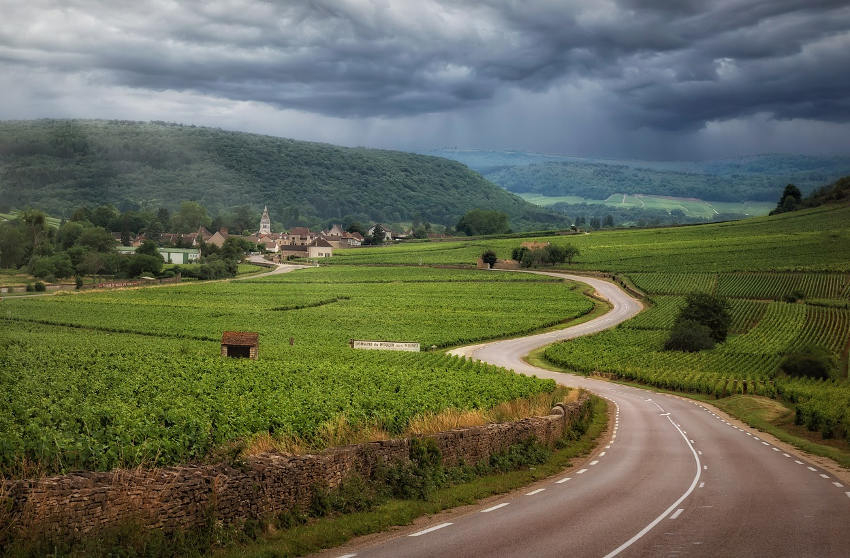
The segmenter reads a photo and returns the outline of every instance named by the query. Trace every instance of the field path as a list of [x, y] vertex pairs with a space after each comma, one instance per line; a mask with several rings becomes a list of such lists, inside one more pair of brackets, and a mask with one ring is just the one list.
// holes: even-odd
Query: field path
[[555, 379], [559, 383], [588, 389], [611, 401], [611, 427], [606, 439], [589, 457], [558, 475], [516, 492], [488, 499], [485, 503], [423, 519], [392, 533], [356, 541], [322, 556], [416, 557], [445, 556], [483, 557], [642, 556], [850, 556], [850, 475], [818, 459], [819, 465], [774, 439], [698, 402], [585, 377], [554, 372], [534, 367], [521, 359], [530, 351], [553, 342], [596, 332], [617, 325], [640, 311], [640, 303], [611, 283], [594, 278], [554, 274], [590, 285], [613, 305], [611, 312], [582, 324], [556, 331], [456, 349], [450, 352], [510, 368], [519, 373]]

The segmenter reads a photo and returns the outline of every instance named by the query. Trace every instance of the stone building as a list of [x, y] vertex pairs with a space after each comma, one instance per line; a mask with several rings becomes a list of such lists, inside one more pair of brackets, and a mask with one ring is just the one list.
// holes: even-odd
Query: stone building
[[254, 332], [244, 332], [226, 331], [222, 333], [221, 350], [221, 355], [226, 357], [237, 358], [247, 358], [256, 360], [258, 356], [258, 333]]

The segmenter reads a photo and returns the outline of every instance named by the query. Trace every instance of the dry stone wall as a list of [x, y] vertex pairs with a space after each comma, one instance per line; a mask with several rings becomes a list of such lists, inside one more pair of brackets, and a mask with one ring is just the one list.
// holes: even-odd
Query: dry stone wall
[[[379, 463], [407, 462], [409, 458], [410, 439], [395, 439], [334, 448], [318, 454], [298, 455], [271, 453], [249, 458], [240, 467], [225, 464], [77, 473], [40, 479], [4, 481], [0, 487], [0, 496], [6, 500], [5, 519], [10, 520], [13, 532], [77, 536], [90, 534], [121, 523], [134, 522], [149, 528], [175, 529], [201, 526], [213, 518], [224, 523], [251, 518], [259, 518], [283, 511], [307, 507], [315, 487], [335, 487], [345, 478], [356, 473], [368, 478]], [[589, 408], [588, 396], [584, 395], [577, 402], [557, 405], [549, 416], [528, 418], [514, 422], [459, 429], [429, 435], [441, 452], [444, 464], [476, 463], [532, 437], [552, 447]]]

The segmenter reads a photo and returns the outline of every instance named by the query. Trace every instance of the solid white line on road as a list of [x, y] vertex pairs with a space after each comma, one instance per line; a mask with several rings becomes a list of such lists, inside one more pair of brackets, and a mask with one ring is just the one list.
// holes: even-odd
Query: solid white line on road
[[678, 518], [684, 510], [683, 508], [678, 508], [670, 517], [670, 519], [674, 519], [673, 520]]
[[829, 479], [830, 477], [828, 475], [821, 473], [819, 476], [825, 479]]
[[491, 512], [506, 506], [510, 503], [506, 502], [491, 507], [481, 511], [481, 513], [486, 513]]
[[546, 489], [542, 488], [541, 488], [532, 491], [526, 494], [526, 496], [532, 496], [542, 492]]
[[600, 453], [599, 456], [600, 457], [604, 456], [607, 453], [604, 451]]
[[576, 474], [582, 474], [587, 471], [589, 470], [587, 469], [583, 469], [579, 470]]
[[441, 524], [428, 528], [418, 532], [408, 535], [410, 537], [417, 537], [452, 525], [454, 523], [446, 522]]
[[817, 469], [810, 466], [807, 467], [810, 471], [817, 472]]
[[688, 489], [674, 503], [640, 531], [631, 538], [609, 553], [603, 558], [611, 558], [619, 554], [644, 536], [673, 511], [682, 502], [692, 493], [700, 479], [701, 474], [700, 461], [699, 457], [696, 451], [690, 443], [687, 437], [668, 415], [669, 422], [674, 425], [682, 436], [691, 451], [696, 463], [696, 470], [694, 479]]
[[561, 484], [571, 480], [571, 477], [566, 477], [556, 481], [556, 484]]
[[842, 483], [838, 482], [833, 482], [833, 484], [837, 487], [842, 488], [844, 485]]

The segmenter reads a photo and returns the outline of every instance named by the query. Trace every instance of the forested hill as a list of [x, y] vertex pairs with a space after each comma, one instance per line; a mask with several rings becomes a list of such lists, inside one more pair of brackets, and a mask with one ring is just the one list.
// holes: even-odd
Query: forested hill
[[248, 204], [258, 210], [267, 204], [274, 220], [285, 225], [311, 225], [331, 220], [396, 222], [417, 219], [452, 225], [469, 209], [479, 208], [505, 211], [515, 230], [564, 226], [559, 217], [499, 188], [458, 162], [437, 157], [382, 150], [344, 147], [199, 127], [172, 124], [119, 121], [41, 120], [0, 122], [0, 206], [18, 208], [33, 207], [66, 217], [75, 206], [111, 203], [122, 209], [177, 207], [181, 200], [196, 200], [212, 211]]
[[480, 172], [489, 180], [514, 193], [531, 193], [549, 196], [578, 196], [591, 199], [604, 199], [614, 194], [642, 194], [697, 198], [705, 200], [730, 202], [751, 201], [772, 201], [778, 198], [786, 184], [793, 183], [805, 194], [850, 173], [850, 156], [816, 157], [812, 156], [772, 154], [702, 162], [660, 162], [582, 158], [517, 152], [502, 152], [446, 149], [430, 153], [457, 160]]

